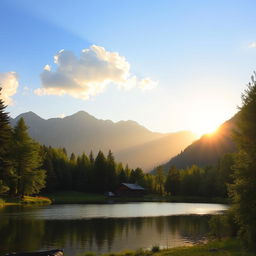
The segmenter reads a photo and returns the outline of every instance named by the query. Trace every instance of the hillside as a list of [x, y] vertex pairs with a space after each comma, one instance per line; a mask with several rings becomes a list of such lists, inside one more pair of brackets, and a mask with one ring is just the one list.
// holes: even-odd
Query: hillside
[[200, 139], [197, 140], [187, 147], [181, 153], [174, 157], [168, 162], [161, 166], [167, 171], [171, 166], [175, 166], [178, 168], [185, 168], [195, 164], [202, 167], [209, 165], [213, 165], [217, 163], [220, 157], [221, 157], [226, 153], [230, 153], [235, 151], [235, 145], [232, 139], [232, 131], [235, 127], [235, 121], [236, 115], [234, 117], [227, 121], [219, 127], [215, 133], [203, 135]]
[[46, 120], [31, 112], [24, 113], [11, 120], [13, 127], [19, 119], [23, 117], [29, 129], [30, 136], [37, 141], [42, 144], [55, 147], [65, 147], [69, 153], [73, 152], [77, 154], [84, 152], [88, 154], [92, 150], [95, 154], [100, 150], [106, 153], [110, 148], [118, 160], [129, 164], [132, 168], [141, 167], [146, 171], [151, 169], [155, 166], [164, 162], [169, 158], [177, 154], [182, 149], [191, 143], [195, 137], [191, 132], [182, 132], [166, 134], [152, 132], [134, 121], [120, 121], [115, 123], [109, 120], [101, 120], [96, 118], [84, 111], [80, 111], [70, 116], [63, 118], [53, 118]]
[[116, 156], [118, 160], [124, 163], [129, 162], [129, 165], [134, 166], [138, 163], [143, 159], [143, 165], [145, 170], [152, 169], [152, 163], [156, 166], [165, 162], [172, 156], [176, 154], [181, 151], [181, 149], [187, 146], [188, 141], [192, 141], [191, 138], [194, 138], [193, 133], [185, 131], [184, 132], [180, 132], [168, 134], [158, 139], [121, 151], [117, 152]]

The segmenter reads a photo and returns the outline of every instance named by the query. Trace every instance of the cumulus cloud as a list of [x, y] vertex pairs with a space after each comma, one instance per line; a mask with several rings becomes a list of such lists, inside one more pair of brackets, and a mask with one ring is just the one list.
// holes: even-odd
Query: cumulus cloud
[[7, 105], [12, 105], [13, 103], [13, 101], [11, 97], [12, 96], [17, 92], [18, 85], [18, 76], [16, 72], [8, 72], [4, 73], [0, 73], [0, 87], [2, 88], [0, 97], [4, 102]]
[[54, 62], [57, 67], [55, 71], [53, 71], [50, 65], [45, 65], [44, 70], [41, 74], [42, 87], [35, 90], [36, 95], [43, 95], [48, 94], [61, 95], [68, 94], [76, 98], [87, 99], [91, 96], [93, 96], [104, 91], [108, 84], [112, 83], [117, 85], [120, 88], [127, 90], [137, 87], [146, 90], [156, 88], [157, 82], [153, 81], [149, 78], [139, 79], [135, 76], [132, 76], [130, 72], [130, 64], [126, 61], [125, 57], [119, 55], [119, 53], [106, 51], [104, 47], [93, 45], [88, 49], [83, 49], [79, 58], [76, 57], [72, 51], [62, 50], [57, 53], [54, 57]]
[[249, 47], [252, 48], [256, 48], [256, 42], [251, 42], [253, 43], [250, 43]]

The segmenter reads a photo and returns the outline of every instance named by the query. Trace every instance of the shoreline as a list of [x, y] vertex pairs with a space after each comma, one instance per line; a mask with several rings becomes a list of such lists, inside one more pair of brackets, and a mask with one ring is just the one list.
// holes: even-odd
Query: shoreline
[[5, 206], [38, 205], [63, 204], [100, 204], [119, 203], [154, 202], [161, 202], [184, 203], [202, 203], [225, 204], [229, 204], [228, 198], [216, 198], [194, 197], [172, 196], [148, 195], [137, 197], [108, 197], [101, 194], [96, 194], [80, 192], [72, 191], [62, 191], [60, 192], [52, 193], [35, 196], [26, 196], [22, 199], [13, 197], [3, 196], [0, 199], [0, 208]]
[[54, 193], [44, 194], [44, 196], [50, 198], [53, 204], [94, 204], [117, 203], [140, 202], [160, 202], [193, 203], [211, 203], [228, 204], [229, 202], [227, 198], [216, 198], [194, 197], [172, 196], [147, 195], [138, 197], [107, 197], [101, 194], [96, 194], [80, 192], [72, 191], [63, 191]]
[[[165, 249], [160, 249], [158, 245], [152, 246], [151, 250], [146, 250], [140, 249], [133, 251], [132, 250], [128, 251], [114, 252], [103, 254], [100, 256], [213, 256], [211, 255], [218, 256], [252, 256], [256, 254], [249, 252], [244, 249], [240, 241], [236, 239], [229, 238], [224, 240], [219, 240], [209, 241], [205, 243], [192, 245], [190, 246], [176, 247]], [[82, 256], [96, 256], [96, 253], [90, 252], [85, 252]]]
[[52, 204], [52, 200], [50, 198], [39, 196], [24, 196], [24, 198], [22, 199], [13, 197], [3, 196], [1, 198], [2, 203], [0, 204], [0, 208], [8, 206], [19, 206], [36, 205], [48, 205]]

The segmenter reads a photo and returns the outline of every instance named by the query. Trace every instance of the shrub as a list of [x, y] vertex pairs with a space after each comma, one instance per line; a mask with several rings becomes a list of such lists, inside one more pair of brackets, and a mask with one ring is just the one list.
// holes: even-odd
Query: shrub
[[153, 246], [152, 246], [151, 250], [154, 254], [155, 253], [160, 251], [160, 249], [159, 245], [155, 245]]

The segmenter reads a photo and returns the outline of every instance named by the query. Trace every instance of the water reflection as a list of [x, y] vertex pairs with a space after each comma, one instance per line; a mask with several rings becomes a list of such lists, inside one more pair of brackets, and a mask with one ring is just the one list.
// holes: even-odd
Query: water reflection
[[[212, 214], [221, 211], [226, 210], [227, 206], [219, 204], [179, 203], [128, 203], [126, 204], [108, 204], [68, 205], [54, 205], [46, 207], [36, 208], [30, 209], [28, 208], [23, 210], [22, 213], [23, 217], [28, 217], [28, 218], [33, 216], [40, 219], [53, 220], [69, 220], [80, 219], [103, 218], [120, 218], [143, 217], [152, 217], [165, 216], [176, 215], [197, 214], [201, 215], [206, 214]], [[21, 213], [13, 211], [6, 214], [11, 215], [14, 216]]]
[[129, 218], [103, 218], [81, 219], [56, 219], [38, 218], [46, 208], [27, 208], [7, 207], [0, 210], [0, 248], [2, 254], [13, 251], [32, 251], [56, 248], [63, 248], [67, 256], [72, 256], [85, 251], [94, 251], [99, 253], [129, 249], [147, 248], [157, 244], [163, 247], [172, 247], [196, 242], [205, 238], [208, 231], [208, 225], [209, 215], [188, 215], [153, 217]]

